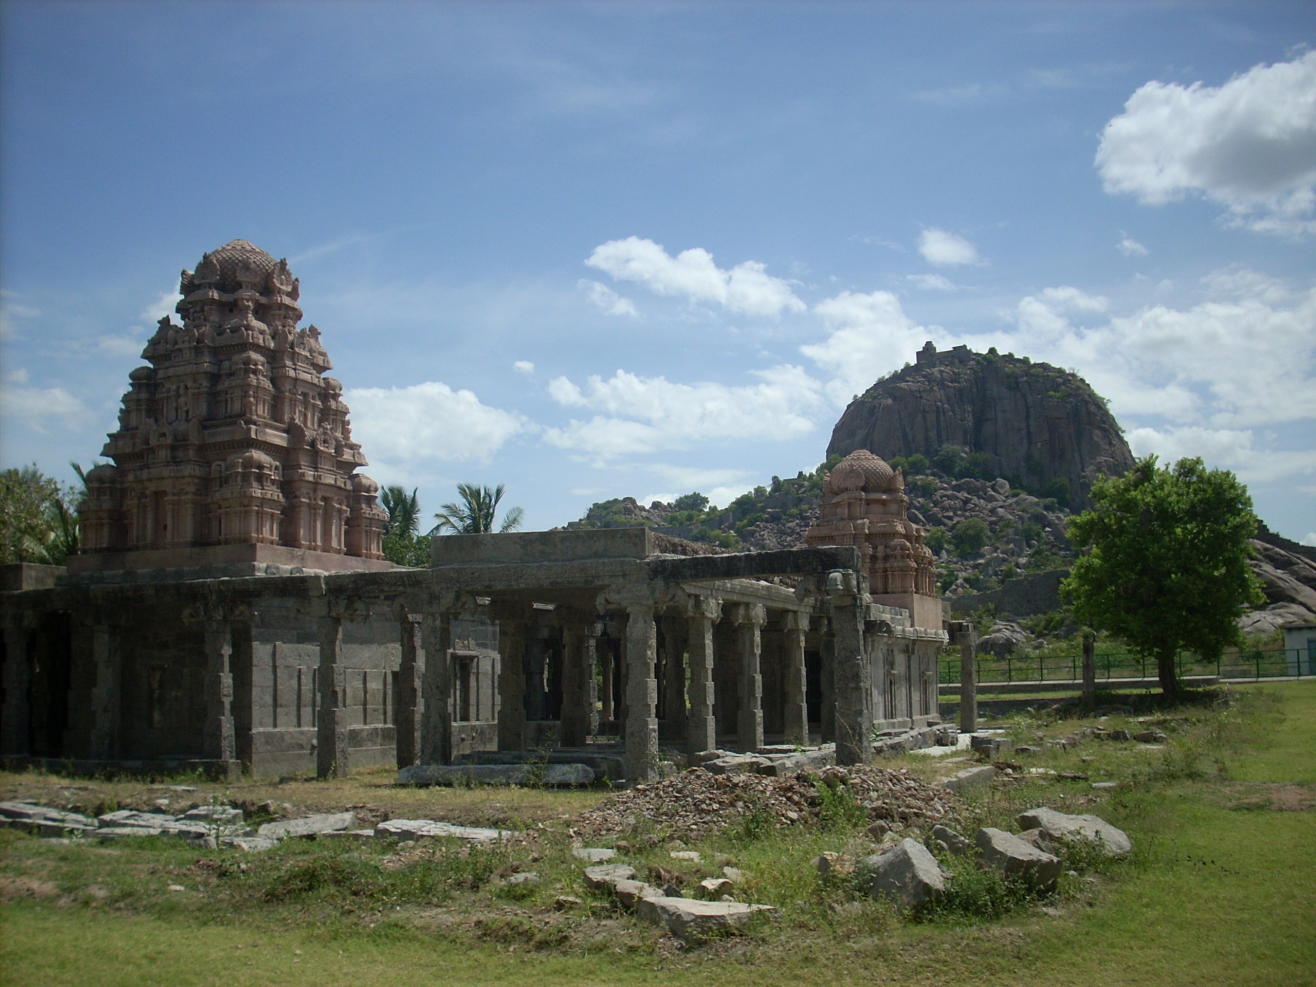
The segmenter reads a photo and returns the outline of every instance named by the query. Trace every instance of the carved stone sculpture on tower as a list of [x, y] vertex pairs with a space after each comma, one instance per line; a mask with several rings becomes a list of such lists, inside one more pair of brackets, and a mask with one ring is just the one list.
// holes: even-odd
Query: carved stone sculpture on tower
[[235, 240], [203, 256], [194, 271], [181, 272], [181, 327], [165, 316], [142, 353], [149, 365], [132, 370], [116, 430], [101, 453], [114, 461], [89, 471], [82, 515], [82, 555], [70, 563], [75, 571], [240, 563], [274, 563], [326, 570], [387, 568], [380, 550], [384, 515], [376, 501], [377, 483], [354, 471], [367, 463], [359, 444], [352, 441], [340, 382], [324, 375], [331, 365], [314, 326], [300, 330], [299, 283], [286, 264], [245, 240]]

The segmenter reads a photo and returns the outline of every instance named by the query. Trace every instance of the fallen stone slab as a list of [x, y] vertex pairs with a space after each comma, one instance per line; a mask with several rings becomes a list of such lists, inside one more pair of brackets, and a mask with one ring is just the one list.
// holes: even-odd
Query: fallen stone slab
[[248, 852], [262, 852], [270, 850], [278, 846], [280, 841], [272, 838], [256, 836], [236, 836], [232, 837], [225, 837], [220, 840], [221, 845], [230, 846]]
[[80, 813], [40, 805], [33, 801], [0, 801], [0, 824], [13, 825], [3, 820], [11, 820], [19, 822], [39, 820], [50, 823], [63, 824], [75, 827], [96, 827], [96, 819]]
[[608, 848], [584, 848], [578, 847], [571, 850], [573, 856], [590, 864], [601, 864], [616, 858], [616, 851]]
[[650, 898], [663, 896], [665, 892], [645, 882], [634, 880], [623, 880], [614, 881], [611, 886], [612, 892], [622, 907], [629, 911], [635, 909], [640, 901]]
[[582, 763], [503, 763], [497, 764], [412, 765], [399, 770], [398, 783], [422, 786], [493, 785], [568, 787], [585, 786], [593, 783], [596, 777], [593, 769]]
[[1095, 815], [1087, 814], [1067, 814], [1045, 807], [1039, 807], [1020, 814], [1017, 822], [1022, 829], [1039, 829], [1048, 841], [1061, 842], [1083, 840], [1095, 843], [1109, 856], [1124, 856], [1132, 851], [1132, 843], [1129, 837], [1121, 830]]
[[177, 818], [186, 821], [194, 821], [214, 825], [238, 826], [244, 822], [244, 815], [242, 810], [236, 807], [227, 805], [203, 805], [188, 810]]
[[43, 819], [18, 819], [6, 818], [0, 820], [0, 827], [17, 829], [43, 839], [82, 836], [95, 833], [98, 829], [94, 824], [89, 826], [68, 821], [58, 821]]
[[782, 777], [807, 770], [832, 766], [836, 764], [835, 746], [786, 754], [756, 755], [766, 758], [768, 763], [756, 768], [757, 773], [772, 777]]
[[276, 839], [295, 837], [315, 836], [322, 833], [351, 829], [356, 823], [355, 813], [348, 811], [338, 813], [320, 814], [265, 823], [258, 827], [255, 836]]
[[734, 889], [736, 883], [726, 878], [717, 878], [711, 877], [700, 881], [698, 887], [705, 897], [711, 900], [715, 900], [729, 893]]
[[641, 899], [636, 906], [636, 918], [663, 927], [683, 941], [696, 940], [710, 935], [744, 928], [755, 915], [776, 915], [776, 909], [771, 906], [736, 902], [715, 902], [675, 897], [661, 896]]
[[1012, 750], [1014, 746], [1013, 741], [1007, 737], [988, 735], [973, 735], [970, 741], [971, 749], [976, 753], [989, 759], [997, 759], [1003, 754]]
[[864, 858], [856, 866], [857, 885], [868, 897], [888, 899], [904, 909], [917, 908], [945, 889], [945, 875], [935, 858], [922, 844], [911, 838], [905, 838], [897, 845], [881, 853]]
[[699, 766], [705, 770], [716, 775], [729, 775], [743, 773], [754, 773], [767, 774], [771, 768], [772, 763], [768, 758], [755, 755], [730, 755], [702, 762]]
[[612, 753], [590, 749], [562, 748], [545, 751], [478, 751], [468, 752], [455, 758], [454, 763], [459, 765], [476, 764], [502, 764], [519, 763], [544, 764], [581, 764], [591, 768], [596, 779], [605, 779], [619, 780], [625, 777], [624, 757], [618, 752]]
[[137, 828], [157, 830], [174, 835], [197, 839], [215, 835], [215, 827], [199, 821], [185, 821], [171, 815], [156, 813], [140, 812], [133, 810], [117, 810], [97, 817], [97, 825], [102, 828]]
[[964, 855], [970, 852], [972, 845], [968, 839], [951, 828], [939, 824], [934, 826], [931, 832], [932, 840], [944, 847], [946, 851], [958, 855]]
[[971, 767], [965, 768], [939, 782], [942, 786], [959, 795], [964, 795], [982, 792], [988, 790], [997, 773], [996, 768], [991, 765], [978, 765]]
[[140, 826], [104, 826], [97, 828], [88, 835], [100, 840], [137, 839], [153, 836], [160, 836], [166, 833], [165, 829]]
[[696, 863], [701, 862], [702, 856], [699, 851], [689, 850], [678, 850], [669, 852], [670, 859]]
[[1013, 834], [991, 827], [984, 827], [975, 834], [975, 843], [980, 853], [979, 860], [982, 865], [996, 870], [1009, 877], [1017, 877], [1035, 891], [1046, 891], [1054, 888], [1061, 870], [1061, 861], [1056, 857], [1038, 849]]
[[594, 866], [586, 867], [584, 873], [586, 883], [595, 890], [608, 890], [619, 880], [633, 880], [637, 873], [632, 866], [625, 864], [602, 864]]
[[514, 835], [512, 831], [488, 828], [462, 826], [440, 821], [426, 820], [393, 819], [379, 823], [374, 830], [375, 837], [410, 840], [445, 837], [484, 843], [494, 842]]
[[355, 830], [336, 830], [317, 834], [317, 839], [334, 840], [366, 840], [375, 838], [375, 831], [372, 829], [357, 829]]

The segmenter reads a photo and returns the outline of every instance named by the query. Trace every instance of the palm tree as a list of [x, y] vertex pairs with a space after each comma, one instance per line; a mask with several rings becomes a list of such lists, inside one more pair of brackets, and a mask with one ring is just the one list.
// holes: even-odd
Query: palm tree
[[[488, 487], [465, 483], [459, 483], [457, 488], [461, 503], [445, 503], [435, 517], [438, 523], [433, 531], [440, 533], [485, 533], [495, 531], [494, 524], [498, 505], [504, 495], [504, 485], [500, 484], [492, 490]], [[508, 510], [497, 530], [503, 532], [516, 530], [522, 522], [523, 510], [519, 506]]]
[[416, 488], [408, 495], [402, 487], [395, 485], [383, 487], [380, 493], [381, 504], [388, 515], [384, 531], [384, 535], [414, 536], [417, 532], [419, 524], [419, 510]]

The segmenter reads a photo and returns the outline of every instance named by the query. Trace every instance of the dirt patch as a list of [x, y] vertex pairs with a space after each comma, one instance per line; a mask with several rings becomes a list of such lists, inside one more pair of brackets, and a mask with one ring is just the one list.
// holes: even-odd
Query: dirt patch
[[1316, 786], [1291, 783], [1232, 783], [1219, 792], [1218, 803], [1226, 808], [1240, 810], [1296, 811], [1311, 811], [1316, 809]]
[[46, 899], [57, 898], [61, 892], [56, 884], [27, 875], [0, 874], [0, 903], [8, 903], [16, 900], [28, 898]]

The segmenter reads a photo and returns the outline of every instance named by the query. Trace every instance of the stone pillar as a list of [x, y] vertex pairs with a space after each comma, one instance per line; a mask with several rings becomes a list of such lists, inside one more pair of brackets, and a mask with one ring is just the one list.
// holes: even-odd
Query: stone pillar
[[977, 730], [976, 657], [976, 629], [971, 621], [961, 621], [958, 633], [961, 661], [960, 698], [959, 711], [959, 727], [961, 732], [972, 733]]
[[394, 718], [396, 738], [396, 762], [399, 769], [417, 763], [421, 752], [421, 730], [423, 703], [420, 629], [418, 616], [404, 608], [399, 612], [400, 657], [396, 703]]
[[865, 763], [871, 753], [871, 731], [873, 722], [871, 678], [863, 631], [865, 617], [863, 599], [855, 586], [856, 581], [852, 572], [839, 571], [829, 574], [829, 590], [834, 644], [833, 685], [837, 763], [843, 765]]
[[422, 640], [424, 652], [424, 670], [422, 680], [423, 704], [421, 732], [421, 764], [446, 764], [451, 762], [453, 729], [451, 648], [451, 631], [452, 615], [449, 610], [442, 609], [435, 612], [425, 612], [422, 618]]
[[656, 711], [657, 685], [655, 674], [657, 642], [653, 600], [638, 594], [641, 598], [628, 601], [626, 605], [627, 618], [624, 659], [626, 670], [626, 713], [624, 739], [624, 762], [628, 781], [633, 784], [652, 780], [656, 777], [658, 757], [658, 732]]
[[795, 611], [788, 611], [783, 614], [784, 631], [785, 669], [783, 709], [783, 726], [784, 742], [790, 744], [807, 745], [809, 741], [807, 703], [806, 697], [807, 687], [805, 659], [805, 640], [809, 618], [808, 614]]
[[31, 700], [30, 693], [33, 656], [30, 649], [30, 627], [25, 615], [12, 615], [5, 625], [4, 702], [0, 723], [0, 754], [15, 756], [31, 754]]
[[743, 752], [753, 752], [764, 746], [764, 735], [762, 701], [761, 650], [761, 631], [766, 619], [766, 609], [758, 604], [740, 604], [735, 608], [733, 616], [737, 629], [738, 686], [737, 744]]
[[824, 743], [833, 742], [835, 738], [835, 701], [834, 688], [835, 644], [830, 618], [824, 618], [820, 621], [824, 626], [819, 636], [819, 676], [820, 724], [821, 738]]
[[663, 712], [667, 730], [673, 738], [682, 738], [686, 735], [687, 715], [686, 674], [684, 655], [687, 644], [685, 619], [680, 614], [662, 617], [663, 641]]
[[500, 607], [498, 617], [500, 658], [497, 681], [498, 697], [498, 750], [503, 751], [520, 751], [526, 748], [526, 686], [525, 665], [528, 623], [521, 612], [516, 612], [509, 606]]
[[121, 697], [122, 679], [121, 656], [114, 628], [107, 623], [97, 622], [91, 627], [92, 655], [94, 682], [91, 695], [92, 715], [90, 754], [94, 760], [112, 760], [118, 755], [120, 742]]
[[345, 777], [348, 772], [348, 744], [347, 711], [345, 707], [345, 675], [342, 663], [342, 618], [340, 614], [330, 612], [320, 618], [320, 647], [318, 672], [317, 749], [317, 777]]
[[690, 597], [687, 606], [687, 645], [690, 665], [689, 686], [689, 704], [686, 739], [687, 753], [695, 754], [716, 748], [716, 725], [714, 715], [714, 625], [721, 615], [721, 603], [716, 597]]
[[590, 728], [590, 717], [593, 710], [595, 643], [598, 632], [592, 617], [568, 616], [563, 628], [562, 703], [560, 718], [561, 745], [565, 747], [579, 747], [587, 744]]
[[207, 758], [222, 762], [233, 762], [236, 757], [234, 722], [232, 711], [234, 692], [232, 669], [232, 624], [226, 619], [212, 618], [206, 621], [204, 632], [204, 643], [206, 666], [204, 685], [204, 751]]
[[1095, 640], [1095, 633], [1089, 629], [1084, 631], [1082, 641], [1082, 695], [1084, 703], [1089, 706], [1095, 705], [1096, 697]]

